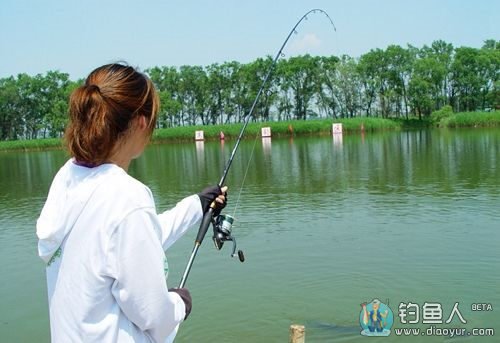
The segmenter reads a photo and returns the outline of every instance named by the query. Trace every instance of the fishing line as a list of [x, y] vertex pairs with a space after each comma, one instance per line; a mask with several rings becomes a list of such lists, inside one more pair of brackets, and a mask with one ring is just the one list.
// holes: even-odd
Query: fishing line
[[233, 212], [232, 216], [235, 217], [236, 212], [239, 204], [240, 199], [243, 189], [246, 178], [250, 167], [254, 152], [258, 136], [260, 135], [256, 134], [251, 152], [247, 165], [241, 184], [240, 188]]
[[[254, 152], [257, 140], [258, 136], [259, 137], [258, 133], [255, 137], [253, 146], [247, 165], [241, 184], [237, 199], [235, 203], [235, 208], [234, 206], [232, 217], [236, 217], [237, 208], [238, 208], [245, 181], [250, 167]], [[308, 19], [307, 15], [312, 12], [312, 13], [321, 12], [325, 14], [329, 20], [333, 27], [336, 32], [336, 30], [335, 25], [327, 13], [320, 9], [314, 9], [306, 13], [303, 17], [303, 19], [308, 20]], [[278, 59], [286, 57], [281, 48], [278, 58]], [[297, 35], [299, 33], [298, 32], [295, 26], [292, 32]]]
[[[220, 215], [214, 218], [214, 213], [215, 201], [207, 212], [203, 216], [191, 255], [181, 280], [179, 288], [183, 288], [185, 284], [195, 258], [211, 223], [214, 228], [214, 234], [213, 238], [216, 248], [220, 250], [225, 241], [233, 241], [233, 252], [230, 256], [235, 256], [236, 242], [233, 236], [231, 236], [231, 228], [233, 221], [233, 217]], [[224, 169], [223, 174], [218, 184], [220, 188], [223, 186], [243, 136], [245, 130], [252, 116], [261, 94], [274, 68], [279, 57], [284, 56], [283, 51], [289, 40], [292, 34], [296, 33], [297, 28], [303, 20], [307, 20], [309, 14], [313, 14], [320, 13], [325, 15], [328, 19], [334, 30], [337, 30], [330, 16], [324, 10], [316, 8], [309, 11], [301, 17], [290, 31], [273, 60], [265, 76], [249, 111], [244, 120], [244, 124], [239, 134], [235, 145], [228, 160]], [[237, 255], [242, 263], [244, 260], [243, 251], [239, 250]], [[248, 171], [249, 165], [245, 173], [245, 178]]]

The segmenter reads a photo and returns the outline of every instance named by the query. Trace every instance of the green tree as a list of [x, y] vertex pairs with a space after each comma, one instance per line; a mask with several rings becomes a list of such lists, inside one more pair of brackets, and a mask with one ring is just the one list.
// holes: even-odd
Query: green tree
[[355, 59], [344, 54], [337, 65], [333, 86], [332, 93], [338, 101], [340, 109], [340, 117], [353, 117], [359, 113], [361, 109], [362, 97], [361, 93], [362, 87], [361, 79], [357, 69], [357, 63]]
[[483, 45], [482, 48], [482, 49], [493, 50], [500, 50], [500, 41], [497, 41], [493, 39], [487, 39], [489, 40], [485, 40]]
[[325, 111], [326, 117], [337, 117], [338, 107], [339, 109], [339, 103], [335, 96], [336, 86], [335, 86], [337, 75], [336, 67], [339, 62], [339, 58], [335, 56], [331, 56], [327, 57], [320, 57], [319, 69], [317, 85], [318, 85], [318, 100], [317, 102], [320, 113]]
[[387, 117], [389, 113], [389, 108], [390, 86], [388, 78], [388, 66], [386, 54], [382, 49], [373, 49], [361, 56], [359, 61], [358, 68], [361, 78], [361, 82], [365, 92], [367, 114], [370, 115], [372, 106], [377, 106], [378, 104], [377, 112], [382, 114], [383, 117]]
[[451, 80], [452, 76], [451, 66], [454, 58], [454, 49], [452, 45], [441, 40], [437, 40], [432, 43], [430, 47], [426, 45], [423, 46], [419, 53], [419, 58], [426, 59], [430, 62], [426, 64], [430, 69], [428, 73], [427, 80], [431, 85], [431, 89], [433, 102], [432, 111], [437, 110], [446, 105], [451, 103], [455, 93]]
[[46, 110], [43, 122], [43, 136], [46, 137], [46, 131], [48, 130], [50, 137], [61, 137], [68, 121], [68, 100], [71, 93], [79, 84], [79, 83], [70, 82], [68, 74], [55, 71], [49, 71], [43, 79], [43, 85], [41, 91], [44, 95], [46, 103], [45, 106]]
[[160, 111], [157, 125], [161, 128], [171, 127], [180, 125], [182, 109], [182, 103], [180, 99], [180, 75], [175, 67], [155, 67], [146, 71], [156, 87], [159, 93], [160, 103]]
[[481, 108], [482, 101], [480, 99], [485, 98], [483, 89], [489, 89], [489, 57], [478, 49], [466, 47], [460, 47], [455, 50], [455, 57], [452, 66], [453, 82], [453, 86], [458, 97], [455, 99], [454, 108], [455, 112], [464, 111], [473, 111]]
[[498, 44], [493, 40], [488, 40], [480, 51], [481, 65], [483, 84], [481, 91], [480, 107], [483, 109], [496, 109], [500, 108], [500, 44]]
[[443, 41], [434, 41], [430, 47], [425, 45], [422, 49], [415, 49], [416, 61], [415, 59], [413, 71], [409, 85], [409, 96], [410, 102], [413, 107], [413, 111], [421, 117], [422, 115], [426, 116], [448, 103], [448, 87], [449, 83], [450, 67], [452, 60], [453, 47]]
[[[242, 110], [240, 102], [241, 94], [244, 90], [245, 85], [240, 81], [239, 76], [241, 69], [241, 63], [234, 61], [230, 62], [225, 62], [222, 66], [227, 79], [226, 84], [229, 90], [225, 92], [225, 110], [226, 118], [224, 123], [229, 123], [231, 120], [231, 118], [236, 118]], [[240, 88], [240, 84], [242, 85]]]
[[229, 113], [234, 111], [234, 106], [232, 106], [233, 100], [233, 86], [234, 78], [232, 78], [234, 71], [235, 64], [227, 63], [221, 65], [216, 63], [207, 67], [207, 74], [208, 78], [207, 85], [207, 89], [209, 100], [209, 119], [211, 124], [221, 123], [225, 122], [224, 118], [226, 117], [226, 122], [231, 115]]
[[320, 59], [317, 57], [312, 57], [309, 55], [303, 55], [305, 56], [292, 57], [283, 63], [284, 82], [281, 85], [291, 90], [293, 95], [294, 109], [294, 115], [295, 119], [306, 119], [312, 114], [309, 110], [311, 101], [317, 93], [317, 87], [316, 83], [319, 78], [318, 76], [320, 63]]
[[414, 58], [408, 49], [405, 49], [397, 45], [390, 45], [385, 52], [385, 60], [387, 71], [386, 73], [391, 96], [390, 100], [393, 108], [392, 112], [400, 116], [404, 113], [407, 118], [409, 114], [408, 99], [408, 86], [414, 62]]
[[208, 77], [203, 67], [199, 66], [191, 66], [185, 65], [180, 67], [179, 94], [179, 99], [182, 106], [180, 122], [184, 126], [186, 119], [188, 124], [192, 125], [196, 124], [199, 117], [204, 126], [207, 122], [208, 102], [207, 87]]
[[[242, 70], [243, 81], [246, 85], [246, 95], [243, 97], [244, 109], [243, 113], [248, 114], [262, 84], [273, 62], [272, 57], [268, 56], [265, 58], [259, 58], [245, 66]], [[252, 116], [254, 121], [263, 120], [268, 120], [271, 114], [270, 111], [276, 100], [277, 96], [277, 86], [276, 75], [270, 77], [264, 87], [261, 95], [256, 105]]]
[[24, 123], [22, 103], [17, 83], [13, 76], [12, 77], [0, 79], [0, 140], [15, 140], [22, 136], [24, 128]]

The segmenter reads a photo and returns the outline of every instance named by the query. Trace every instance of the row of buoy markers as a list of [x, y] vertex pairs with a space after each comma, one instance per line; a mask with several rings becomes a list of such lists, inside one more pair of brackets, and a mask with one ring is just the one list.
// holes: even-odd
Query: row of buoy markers
[[[340, 123], [336, 123], [332, 124], [332, 134], [334, 137], [340, 135], [342, 135], [343, 131], [342, 130], [342, 124]], [[261, 130], [261, 137], [264, 138], [269, 138], [272, 136], [271, 133], [271, 128], [269, 127], [262, 127]], [[204, 141], [204, 131], [202, 130], [196, 130], [195, 133], [195, 141]], [[219, 138], [221, 141], [225, 139], [225, 136], [222, 130], [219, 133]], [[290, 133], [293, 133], [293, 127], [289, 124], [288, 129]]]

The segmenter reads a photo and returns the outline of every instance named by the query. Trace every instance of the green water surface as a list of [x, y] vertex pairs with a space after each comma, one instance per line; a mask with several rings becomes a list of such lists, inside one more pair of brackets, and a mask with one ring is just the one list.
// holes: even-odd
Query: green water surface
[[[176, 342], [287, 342], [290, 323], [306, 325], [306, 342], [357, 341], [385, 342], [390, 341], [439, 342], [451, 340], [441, 337], [400, 338], [393, 333], [387, 338], [365, 338], [360, 335], [360, 304], [376, 298], [389, 305], [394, 315], [394, 328], [429, 328], [425, 323], [403, 325], [398, 316], [398, 304], [412, 302], [422, 307], [425, 302], [442, 304], [444, 323], [457, 301], [466, 325], [454, 317], [451, 323], [437, 327], [494, 328], [495, 337], [468, 337], [457, 341], [496, 342], [500, 337], [500, 248], [500, 129], [437, 130], [396, 132], [344, 136], [341, 140], [330, 137], [260, 140], [246, 140], [241, 145], [227, 179], [230, 189], [227, 213], [236, 216], [233, 232], [246, 256], [244, 264], [230, 257], [230, 244], [217, 252], [208, 235], [200, 250], [187, 284], [193, 296], [193, 311], [188, 321], [182, 325]], [[68, 157], [63, 151], [42, 152], [4, 152], [0, 153], [0, 336], [0, 342], [50, 342], [44, 265], [37, 256], [35, 223], [54, 175]], [[207, 185], [217, 183], [234, 142], [217, 142], [159, 145], [150, 146], [130, 168], [130, 173], [152, 188], [159, 210], [171, 207], [184, 196], [197, 192]], [[170, 269], [169, 285], [178, 284], [191, 250], [197, 228], [193, 229], [168, 252]], [[474, 303], [491, 303], [493, 311], [471, 311]], [[242, 179], [247, 171], [246, 180], [239, 196]]]

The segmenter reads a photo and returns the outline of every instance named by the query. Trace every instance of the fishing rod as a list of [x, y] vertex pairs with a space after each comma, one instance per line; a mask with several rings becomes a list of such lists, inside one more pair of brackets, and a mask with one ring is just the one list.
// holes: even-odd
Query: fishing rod
[[[191, 255], [180, 282], [179, 289], [184, 287], [198, 251], [211, 223], [212, 224], [214, 233], [213, 238], [215, 246], [220, 251], [225, 241], [233, 241], [232, 257], [238, 256], [241, 263], [244, 262], [244, 255], [242, 250], [239, 250], [237, 254], [235, 253], [236, 249], [236, 240], [231, 234], [231, 229], [233, 221], [232, 217], [228, 215], [219, 215], [214, 219], [215, 200], [204, 215], [202, 219]], [[326, 11], [317, 8], [310, 10], [301, 17], [290, 31], [273, 60], [263, 80], [251, 107], [244, 120], [244, 125], [240, 131], [235, 145], [226, 164], [221, 178], [218, 184], [219, 188], [223, 186], [232, 163], [241, 141], [244, 133], [266, 84], [274, 68], [279, 57], [284, 56], [283, 51], [293, 33], [297, 33], [296, 29], [303, 20], [307, 20], [309, 14], [321, 13], [327, 17], [336, 32], [335, 25]]]

